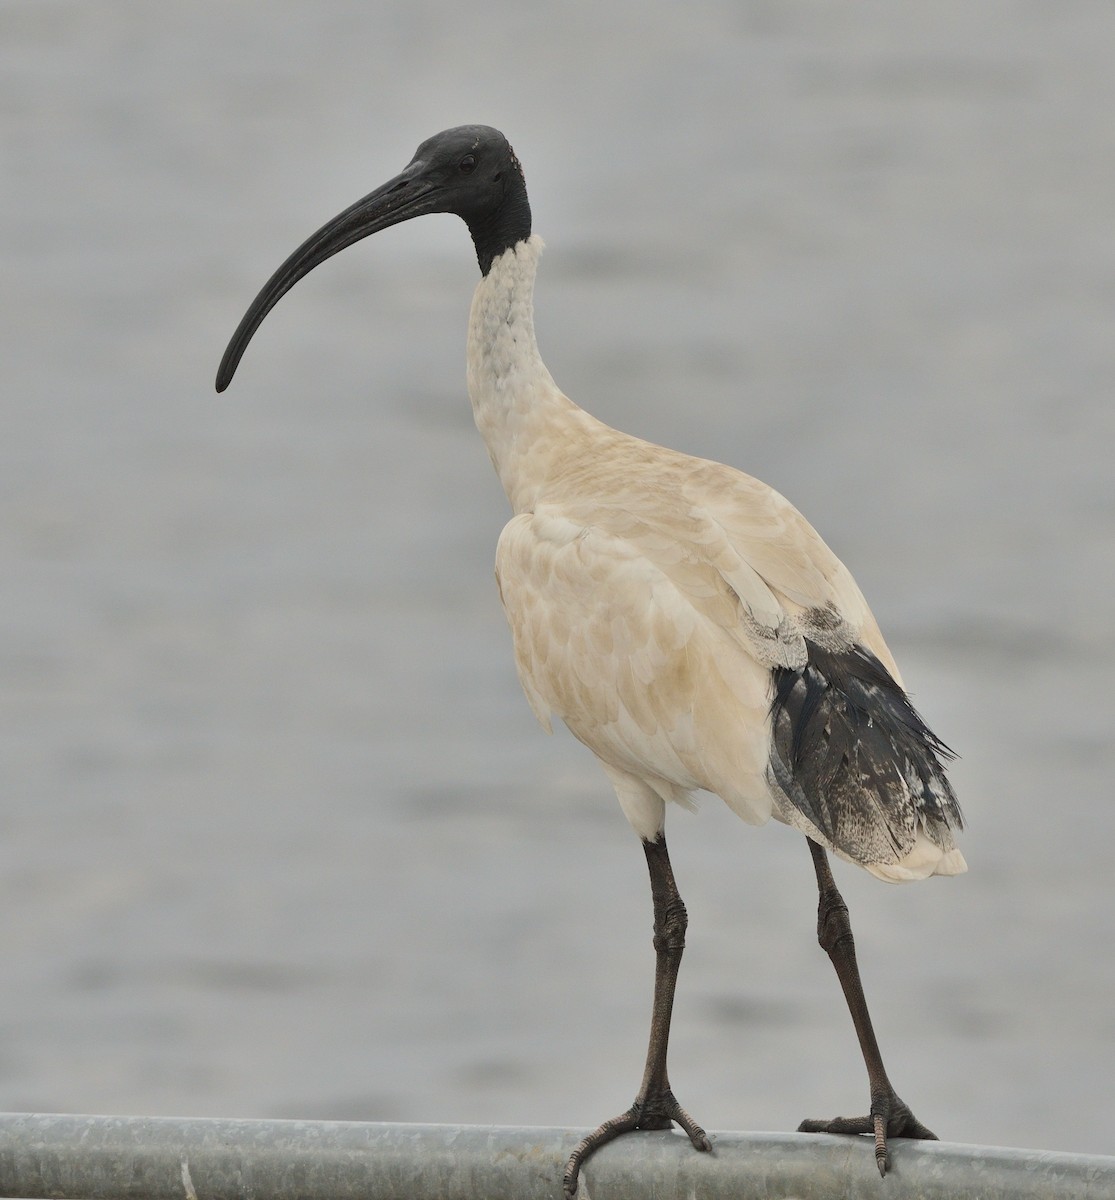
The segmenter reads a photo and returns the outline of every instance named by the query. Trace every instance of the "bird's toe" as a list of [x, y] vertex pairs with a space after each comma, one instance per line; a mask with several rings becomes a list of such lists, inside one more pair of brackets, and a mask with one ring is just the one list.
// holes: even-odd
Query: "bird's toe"
[[871, 1113], [862, 1117], [838, 1117], [827, 1120], [809, 1119], [802, 1121], [797, 1132], [874, 1136], [875, 1156], [880, 1175], [885, 1175], [889, 1164], [888, 1138], [907, 1138], [921, 1140], [938, 1140], [936, 1135], [918, 1120], [907, 1105], [895, 1093], [883, 1093], [872, 1097]]

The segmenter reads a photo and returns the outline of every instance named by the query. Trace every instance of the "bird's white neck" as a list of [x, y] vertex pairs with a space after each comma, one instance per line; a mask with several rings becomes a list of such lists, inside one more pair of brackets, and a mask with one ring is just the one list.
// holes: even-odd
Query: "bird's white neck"
[[471, 309], [467, 346], [468, 388], [477, 427], [484, 438], [493, 463], [515, 512], [532, 510], [555, 467], [554, 457], [581, 424], [592, 420], [559, 391], [538, 352], [533, 323], [533, 290], [538, 261], [543, 247], [542, 239], [533, 235], [497, 257], [475, 291]]

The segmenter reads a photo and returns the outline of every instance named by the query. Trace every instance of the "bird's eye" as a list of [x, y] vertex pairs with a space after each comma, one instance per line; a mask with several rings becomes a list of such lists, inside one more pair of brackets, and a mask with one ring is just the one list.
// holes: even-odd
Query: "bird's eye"
[[458, 165], [459, 172], [466, 175], [470, 174], [475, 170], [476, 164], [476, 160], [474, 155], [468, 154], [461, 159]]

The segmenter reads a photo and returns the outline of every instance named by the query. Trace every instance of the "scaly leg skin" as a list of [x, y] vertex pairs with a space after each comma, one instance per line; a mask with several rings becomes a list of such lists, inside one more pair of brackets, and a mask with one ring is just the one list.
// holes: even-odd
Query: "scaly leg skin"
[[909, 1108], [897, 1095], [886, 1074], [868, 1011], [856, 960], [854, 943], [847, 908], [836, 886], [825, 850], [809, 839], [819, 890], [818, 919], [818, 941], [828, 954], [835, 968], [847, 1001], [867, 1068], [871, 1097], [870, 1114], [865, 1117], [802, 1121], [798, 1131], [840, 1134], [866, 1134], [874, 1136], [876, 1163], [881, 1176], [885, 1176], [889, 1163], [887, 1136], [937, 1141], [936, 1135], [918, 1121]]
[[600, 1146], [630, 1131], [669, 1129], [675, 1120], [687, 1134], [696, 1150], [711, 1151], [711, 1143], [706, 1133], [678, 1103], [670, 1088], [666, 1064], [668, 1040], [676, 982], [684, 945], [687, 915], [673, 876], [664, 836], [660, 834], [656, 841], [643, 843], [649, 869], [654, 913], [654, 946], [656, 953], [656, 967], [650, 1036], [644, 1076], [636, 1099], [627, 1111], [603, 1123], [576, 1146], [567, 1163], [563, 1178], [565, 1200], [573, 1200], [576, 1194], [579, 1174], [584, 1163]]

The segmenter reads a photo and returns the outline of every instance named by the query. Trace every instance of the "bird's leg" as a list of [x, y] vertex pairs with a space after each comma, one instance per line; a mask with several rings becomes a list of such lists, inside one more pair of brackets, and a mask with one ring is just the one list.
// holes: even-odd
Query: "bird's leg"
[[818, 941], [829, 956], [836, 970], [855, 1026], [868, 1074], [871, 1098], [870, 1113], [865, 1117], [802, 1121], [798, 1132], [821, 1132], [839, 1134], [874, 1134], [876, 1164], [881, 1175], [885, 1175], [888, 1163], [887, 1136], [935, 1140], [936, 1136], [916, 1119], [908, 1107], [897, 1095], [887, 1076], [869, 1014], [858, 969], [848, 910], [836, 886], [825, 850], [809, 838], [819, 891], [818, 918]]
[[667, 1071], [667, 1050], [676, 981], [684, 947], [687, 915], [674, 878], [663, 833], [656, 840], [643, 842], [649, 869], [654, 913], [654, 946], [656, 953], [656, 967], [650, 1035], [645, 1070], [638, 1094], [630, 1109], [606, 1121], [577, 1145], [567, 1163], [563, 1179], [566, 1198], [575, 1196], [580, 1167], [596, 1149], [620, 1135], [635, 1130], [669, 1129], [674, 1120], [681, 1126], [698, 1150], [711, 1150], [711, 1143], [706, 1133], [679, 1104], [671, 1091]]

